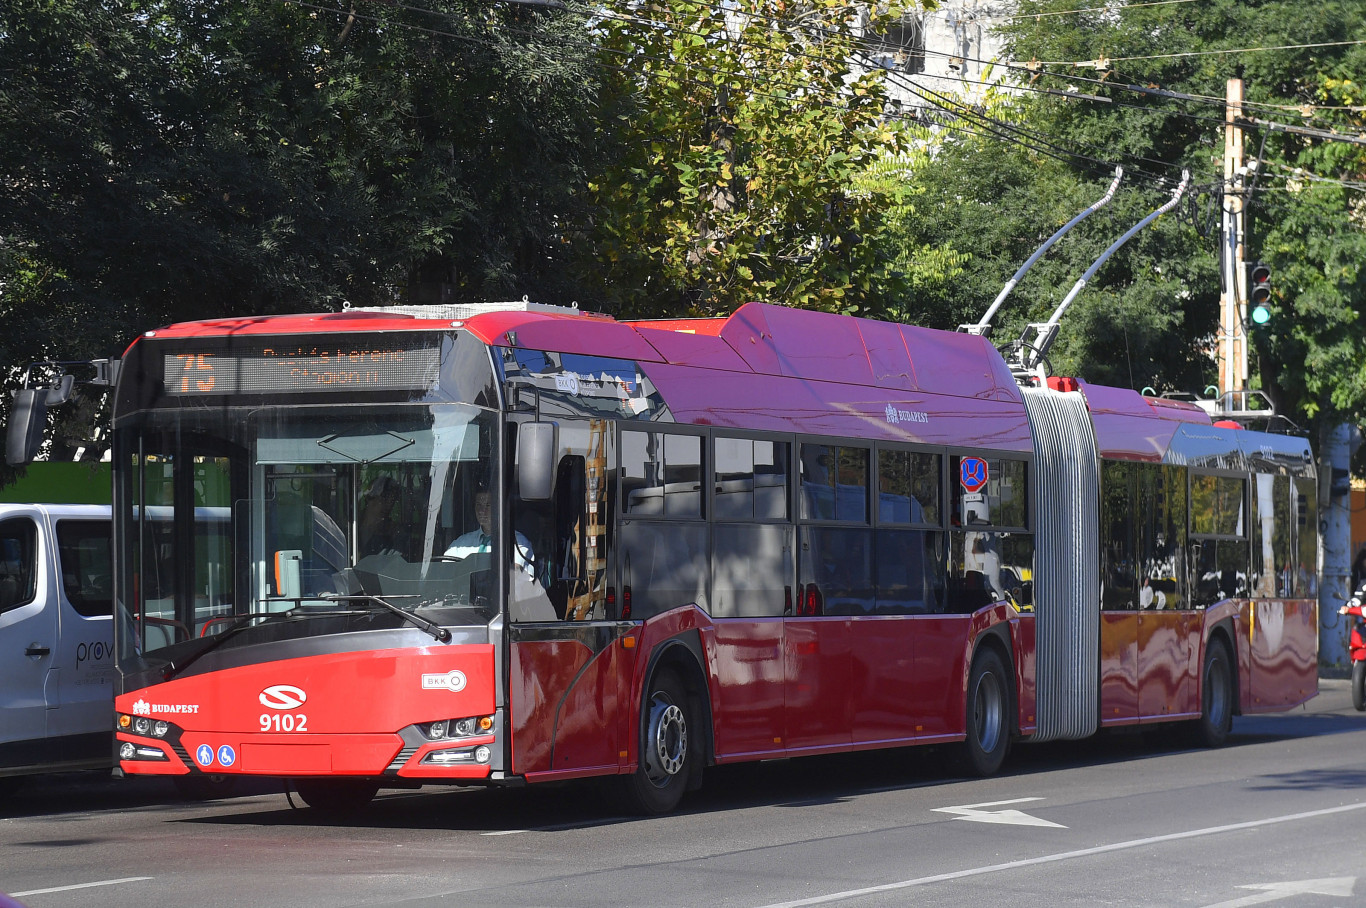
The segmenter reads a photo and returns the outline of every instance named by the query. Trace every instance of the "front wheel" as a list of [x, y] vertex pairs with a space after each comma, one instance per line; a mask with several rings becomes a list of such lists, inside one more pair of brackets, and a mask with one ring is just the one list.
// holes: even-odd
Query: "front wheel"
[[1358, 711], [1366, 711], [1366, 661], [1357, 660], [1352, 663], [1352, 679], [1351, 690], [1353, 707]]
[[682, 798], [697, 759], [698, 729], [682, 682], [672, 669], [663, 669], [654, 676], [641, 718], [638, 766], [634, 772], [623, 780], [628, 806], [640, 813], [650, 815], [666, 813], [674, 809]]
[[300, 778], [293, 781], [294, 789], [308, 806], [316, 810], [337, 813], [357, 810], [368, 804], [379, 790], [378, 783], [362, 779], [334, 778]]
[[974, 658], [969, 678], [966, 713], [966, 738], [962, 748], [965, 759], [972, 772], [979, 776], [990, 776], [999, 770], [1007, 754], [1010, 741], [1010, 689], [1009, 678], [1000, 655], [992, 649], [984, 649]]
[[1196, 733], [1197, 742], [1206, 747], [1219, 747], [1224, 744], [1231, 729], [1234, 706], [1234, 692], [1232, 662], [1227, 645], [1221, 640], [1211, 640], [1207, 646], [1202, 675], [1202, 712], [1197, 724]]

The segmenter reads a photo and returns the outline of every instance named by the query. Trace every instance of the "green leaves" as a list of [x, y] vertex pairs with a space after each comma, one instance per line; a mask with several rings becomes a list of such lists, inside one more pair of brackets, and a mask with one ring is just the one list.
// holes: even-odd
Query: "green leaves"
[[[749, 0], [726, 10], [683, 0], [666, 0], [642, 8], [625, 2], [610, 7], [602, 26], [603, 65], [629, 60], [604, 87], [608, 112], [630, 111], [602, 141], [614, 151], [592, 183], [609, 189], [592, 194], [597, 213], [585, 269], [597, 268], [603, 249], [612, 265], [604, 283], [608, 308], [626, 315], [724, 313], [751, 299], [833, 310], [847, 310], [851, 291], [870, 299], [898, 285], [879, 238], [881, 193], [858, 189], [855, 179], [868, 162], [899, 147], [899, 136], [880, 124], [885, 94], [878, 76], [846, 80], [854, 46], [852, 8], [826, 1], [799, 9], [779, 0]], [[654, 174], [649, 183], [631, 183], [621, 173]]]

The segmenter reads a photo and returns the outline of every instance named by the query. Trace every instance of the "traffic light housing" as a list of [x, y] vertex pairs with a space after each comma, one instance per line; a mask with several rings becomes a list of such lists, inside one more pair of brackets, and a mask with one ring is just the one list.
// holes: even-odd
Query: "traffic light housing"
[[1249, 286], [1248, 301], [1252, 309], [1251, 313], [1253, 321], [1258, 324], [1264, 324], [1270, 320], [1270, 313], [1271, 290], [1270, 286], [1271, 270], [1270, 266], [1263, 262], [1256, 262], [1249, 267]]

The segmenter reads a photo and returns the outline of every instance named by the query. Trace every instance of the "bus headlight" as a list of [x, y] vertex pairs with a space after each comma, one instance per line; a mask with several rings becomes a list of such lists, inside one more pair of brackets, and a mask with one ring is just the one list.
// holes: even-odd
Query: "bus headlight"
[[133, 722], [133, 731], [137, 734], [145, 736], [149, 734], [151, 727], [151, 720], [145, 717], [138, 717]]

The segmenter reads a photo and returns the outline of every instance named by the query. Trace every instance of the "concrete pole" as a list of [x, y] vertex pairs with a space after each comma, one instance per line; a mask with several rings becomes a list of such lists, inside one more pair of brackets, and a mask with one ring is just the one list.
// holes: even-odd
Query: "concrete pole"
[[1348, 659], [1346, 641], [1351, 618], [1338, 615], [1338, 609], [1350, 595], [1351, 528], [1350, 523], [1350, 462], [1354, 445], [1359, 437], [1351, 424], [1341, 423], [1321, 430], [1319, 484], [1321, 543], [1321, 561], [1319, 590], [1320, 638], [1320, 665], [1346, 667]]
[[1241, 79], [1228, 79], [1226, 90], [1226, 120], [1224, 166], [1223, 245], [1223, 276], [1221, 302], [1221, 329], [1219, 339], [1220, 389], [1224, 396], [1222, 406], [1229, 410], [1244, 409], [1243, 392], [1246, 388], [1247, 368], [1246, 338], [1243, 331], [1245, 290], [1244, 245], [1244, 201], [1242, 197], [1243, 155], [1243, 133], [1236, 123], [1242, 112], [1243, 84]]

